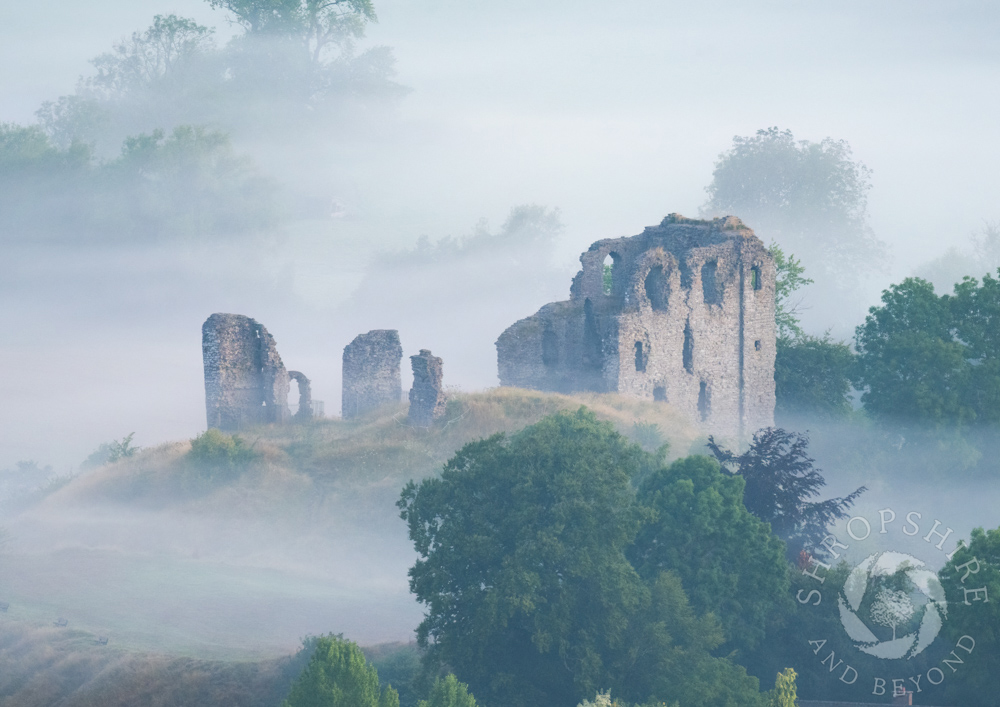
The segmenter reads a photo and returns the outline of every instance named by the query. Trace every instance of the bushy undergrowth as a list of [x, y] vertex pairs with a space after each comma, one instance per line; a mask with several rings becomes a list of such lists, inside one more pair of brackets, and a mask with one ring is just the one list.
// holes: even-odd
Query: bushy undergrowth
[[245, 467], [259, 457], [258, 453], [239, 436], [226, 434], [217, 429], [211, 428], [191, 441], [191, 448], [187, 456], [188, 460], [198, 466], [221, 473], [233, 473]]

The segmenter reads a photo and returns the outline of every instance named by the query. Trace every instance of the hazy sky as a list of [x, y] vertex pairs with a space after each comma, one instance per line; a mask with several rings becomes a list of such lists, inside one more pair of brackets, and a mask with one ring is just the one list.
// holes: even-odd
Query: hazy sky
[[[994, 2], [591, 2], [375, 0], [380, 22], [370, 28], [366, 43], [394, 47], [401, 82], [409, 87], [395, 131], [310, 158], [308, 146], [288, 156], [258, 155], [263, 167], [305, 178], [314, 170], [337, 171], [337, 195], [358, 218], [290, 229], [283, 246], [243, 255], [238, 262], [202, 264], [205, 250], [165, 253], [9, 252], [0, 266], [0, 322], [8, 333], [0, 347], [0, 366], [15, 377], [2, 381], [0, 469], [22, 457], [68, 465], [102, 441], [136, 430], [143, 445], [196, 433], [204, 426], [199, 338], [201, 321], [213, 311], [235, 311], [257, 317], [273, 332], [288, 367], [306, 370], [330, 412], [339, 409], [340, 349], [357, 333], [337, 330], [336, 307], [352, 290], [372, 249], [411, 245], [422, 233], [435, 237], [466, 234], [481, 216], [498, 225], [513, 205], [532, 202], [560, 208], [566, 230], [560, 253], [568, 266], [593, 239], [635, 234], [672, 211], [696, 216], [717, 155], [737, 136], [776, 124], [803, 139], [843, 138], [872, 170], [871, 225], [892, 250], [891, 270], [872, 284], [872, 295], [1000, 214], [1000, 142], [994, 135], [1000, 120], [1000, 5]], [[160, 13], [190, 15], [228, 35], [224, 14], [197, 0], [106, 0], [88, 3], [59, 1], [0, 5], [0, 121], [29, 122], [41, 101], [71, 92], [88, 60]], [[96, 283], [80, 276], [80, 260], [136, 259], [133, 277]], [[454, 383], [489, 386], [496, 371], [484, 371]], [[148, 273], [185, 285], [153, 292]], [[447, 342], [403, 342], [407, 355], [427, 344], [447, 350]], [[37, 286], [61, 271], [67, 289]]]

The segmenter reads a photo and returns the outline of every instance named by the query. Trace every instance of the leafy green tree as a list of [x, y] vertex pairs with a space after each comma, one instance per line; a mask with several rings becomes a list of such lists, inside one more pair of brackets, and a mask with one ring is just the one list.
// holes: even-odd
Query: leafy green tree
[[659, 461], [583, 408], [575, 414], [556, 414], [510, 437], [499, 435], [466, 445], [445, 466], [441, 476], [406, 486], [398, 506], [420, 557], [410, 571], [410, 588], [428, 611], [417, 631], [418, 643], [428, 648], [430, 661], [450, 666], [483, 702], [492, 705], [575, 705], [584, 697], [609, 687], [627, 700], [680, 699], [686, 705], [750, 705], [759, 699], [756, 682], [737, 666], [710, 653], [724, 638], [715, 617], [698, 617], [687, 603], [679, 578], [664, 572], [644, 582], [625, 555], [639, 529], [645, 512], [636, 502], [631, 480], [648, 474]]
[[419, 701], [417, 707], [476, 707], [476, 699], [469, 693], [467, 684], [459, 682], [453, 674], [449, 674], [443, 678], [436, 679], [433, 685], [428, 699]]
[[282, 707], [399, 707], [398, 693], [390, 686], [380, 691], [377, 670], [367, 662], [363, 653], [357, 645], [338, 636], [330, 635], [318, 638], [315, 649], [308, 665], [296, 681]]
[[734, 136], [732, 147], [720, 156], [707, 189], [709, 197], [703, 211], [711, 215], [736, 214], [766, 239], [777, 241], [805, 256], [809, 266], [844, 277], [855, 271], [869, 269], [883, 257], [884, 246], [874, 235], [868, 223], [867, 195], [871, 187], [871, 172], [865, 165], [853, 159], [851, 149], [846, 141], [827, 138], [818, 143], [795, 139], [791, 131], [770, 127], [748, 137]]
[[867, 489], [863, 486], [844, 497], [813, 501], [826, 482], [819, 470], [814, 467], [814, 461], [807, 453], [808, 439], [806, 435], [772, 427], [755, 432], [748, 450], [738, 455], [721, 447], [710, 436], [708, 445], [719, 463], [745, 480], [743, 502], [747, 510], [761, 520], [769, 524], [772, 531], [787, 543], [790, 558], [797, 558], [802, 550], [815, 554], [824, 552], [821, 543], [832, 523], [846, 517], [851, 506]]
[[639, 487], [638, 502], [649, 515], [628, 554], [642, 576], [652, 579], [664, 571], [673, 571], [681, 580], [694, 610], [699, 614], [712, 613], [720, 619], [727, 640], [723, 647], [725, 653], [734, 648], [751, 651], [764, 636], [768, 623], [783, 604], [788, 589], [784, 546], [766, 524], [747, 511], [743, 503], [744, 479], [724, 473], [716, 460], [709, 457], [692, 456], [656, 470]]
[[930, 424], [938, 429], [963, 427], [973, 422], [995, 424], [1000, 421], [1000, 337], [997, 324], [1000, 319], [1000, 280], [987, 274], [981, 281], [968, 277], [956, 285], [952, 294], [938, 296], [929, 282], [911, 277], [883, 292], [881, 306], [872, 308], [864, 324], [856, 331], [856, 347], [858, 351], [857, 384], [865, 389], [861, 399], [874, 417]]
[[956, 654], [967, 662], [962, 666], [960, 678], [948, 682], [947, 695], [952, 703], [976, 707], [987, 707], [996, 703], [996, 677], [1000, 672], [1000, 528], [989, 530], [978, 528], [972, 531], [970, 542], [958, 549], [939, 574], [947, 602], [948, 618], [944, 625], [943, 634], [953, 646], [964, 636], [971, 636], [975, 643], [974, 648], [968, 640], [963, 641], [964, 648], [956, 648]]

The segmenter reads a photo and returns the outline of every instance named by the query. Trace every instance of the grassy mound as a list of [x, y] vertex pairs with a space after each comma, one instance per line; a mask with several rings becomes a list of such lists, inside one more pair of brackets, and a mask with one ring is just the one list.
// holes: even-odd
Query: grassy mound
[[[428, 430], [408, 425], [405, 405], [385, 408], [355, 420], [328, 419], [250, 429], [235, 438], [215, 432], [191, 441], [165, 443], [79, 476], [2, 520], [10, 539], [0, 555], [0, 603], [10, 603], [9, 612], [0, 615], [0, 704], [263, 704], [262, 698], [282, 691], [282, 667], [306, 635], [341, 633], [363, 645], [410, 641], [423, 613], [408, 591], [407, 571], [416, 558], [395, 504], [406, 481], [432, 476], [464, 444], [499, 432], [512, 433], [554, 412], [586, 406], [650, 450], [669, 442], [671, 456], [684, 456], [702, 443], [696, 432], [666, 405], [610, 395], [568, 396], [505, 388], [451, 397], [445, 417]], [[94, 644], [99, 634], [112, 637], [108, 647]], [[56, 617], [67, 617], [70, 627], [53, 627]]]

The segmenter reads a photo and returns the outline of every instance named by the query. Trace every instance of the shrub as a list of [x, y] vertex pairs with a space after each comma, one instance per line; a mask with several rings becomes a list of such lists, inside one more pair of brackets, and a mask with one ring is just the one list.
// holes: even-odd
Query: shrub
[[119, 440], [113, 440], [107, 443], [103, 443], [93, 452], [87, 458], [81, 465], [84, 468], [95, 468], [127, 458], [132, 457], [139, 452], [142, 448], [131, 444], [135, 433], [133, 432]]
[[189, 460], [201, 466], [218, 469], [231, 470], [244, 466], [256, 459], [258, 455], [241, 437], [224, 433], [217, 429], [211, 428], [191, 441], [191, 449], [188, 455]]

